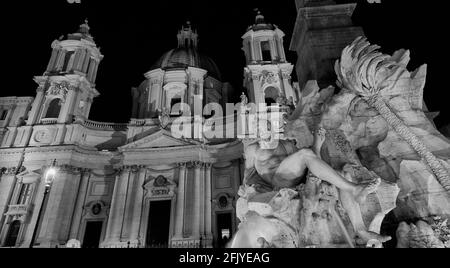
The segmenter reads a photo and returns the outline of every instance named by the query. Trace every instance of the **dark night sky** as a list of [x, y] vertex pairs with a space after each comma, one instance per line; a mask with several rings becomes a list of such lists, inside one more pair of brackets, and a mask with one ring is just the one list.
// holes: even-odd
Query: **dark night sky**
[[[128, 122], [131, 112], [131, 87], [139, 85], [144, 79], [143, 75], [163, 53], [176, 46], [176, 34], [185, 20], [190, 20], [198, 30], [200, 37], [200, 50], [215, 60], [223, 74], [225, 80], [232, 83], [237, 93], [241, 93], [244, 62], [244, 56], [241, 50], [241, 37], [249, 25], [253, 23], [255, 14], [253, 10], [256, 6], [261, 9], [267, 20], [277, 25], [286, 33], [285, 46], [287, 52], [296, 16], [294, 0], [263, 1], [250, 0], [212, 1], [127, 0], [129, 1], [83, 0], [81, 5], [70, 4], [65, 0], [35, 0], [33, 1], [9, 1], [8, 7], [2, 7], [3, 14], [0, 19], [2, 27], [2, 66], [7, 67], [3, 72], [3, 84], [0, 96], [34, 96], [36, 86], [32, 79], [34, 75], [43, 75], [51, 53], [50, 44], [61, 35], [74, 32], [78, 29], [78, 25], [87, 17], [91, 28], [91, 32], [105, 57], [99, 69], [97, 88], [101, 95], [95, 101], [91, 111], [90, 119], [99, 121], [120, 122]], [[361, 0], [354, 15], [355, 24], [363, 27], [370, 41], [381, 45], [385, 53], [391, 53], [398, 48], [407, 48], [412, 50], [411, 70], [426, 62], [429, 68], [428, 83], [425, 92], [425, 98], [430, 110], [442, 112], [437, 121], [439, 126], [450, 123], [450, 110], [446, 93], [446, 79], [448, 75], [443, 67], [448, 61], [447, 47], [444, 41], [448, 16], [443, 1], [384, 0], [382, 5], [369, 4], [365, 1]], [[296, 53], [288, 52], [288, 58], [292, 63], [296, 63]]]

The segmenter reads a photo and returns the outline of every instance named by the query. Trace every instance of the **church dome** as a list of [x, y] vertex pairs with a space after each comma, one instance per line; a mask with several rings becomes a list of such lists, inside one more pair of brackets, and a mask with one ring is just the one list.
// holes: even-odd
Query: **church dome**
[[183, 69], [189, 67], [201, 68], [207, 71], [209, 75], [221, 81], [221, 74], [217, 66], [213, 60], [207, 56], [198, 52], [196, 48], [183, 46], [171, 50], [167, 52], [153, 65], [152, 69], [160, 68], [164, 70], [177, 69]]
[[160, 68], [164, 70], [177, 69], [184, 69], [188, 67], [193, 67], [202, 69], [207, 71], [209, 76], [213, 77], [221, 81], [221, 74], [217, 66], [213, 60], [207, 56], [198, 52], [197, 46], [198, 44], [198, 34], [192, 27], [190, 22], [188, 21], [178, 33], [177, 37], [178, 41], [178, 47], [167, 52], [152, 66], [152, 70]]
[[264, 16], [264, 14], [263, 16], [260, 10], [256, 9], [257, 13], [255, 20], [255, 24], [250, 26], [248, 29], [249, 30], [257, 31], [266, 30], [275, 30], [276, 28], [277, 27], [270, 23], [267, 23]]

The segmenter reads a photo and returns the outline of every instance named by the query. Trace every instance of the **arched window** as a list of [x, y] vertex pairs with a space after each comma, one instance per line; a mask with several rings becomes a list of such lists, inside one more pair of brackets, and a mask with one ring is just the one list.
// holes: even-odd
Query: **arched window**
[[170, 107], [171, 105], [171, 116], [172, 116], [176, 117], [181, 115], [182, 113], [183, 112], [179, 109], [182, 108], [178, 106], [177, 109], [173, 109], [175, 108], [175, 105], [183, 103], [182, 102], [182, 97], [178, 95], [177, 95], [173, 97], [172, 96]]
[[59, 116], [61, 108], [61, 99], [56, 98], [51, 101], [48, 106], [45, 117], [43, 118], [59, 118]]
[[18, 237], [21, 225], [21, 222], [17, 220], [11, 223], [9, 228], [5, 242], [4, 247], [15, 247], [17, 242]]
[[268, 106], [272, 106], [272, 105], [277, 103], [277, 99], [279, 98], [279, 90], [274, 87], [268, 87], [265, 91], [265, 101], [267, 105]]

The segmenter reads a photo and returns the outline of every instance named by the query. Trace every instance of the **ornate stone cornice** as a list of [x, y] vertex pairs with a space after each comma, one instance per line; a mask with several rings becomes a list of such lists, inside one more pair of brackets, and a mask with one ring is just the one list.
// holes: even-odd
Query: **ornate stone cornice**
[[61, 165], [57, 166], [58, 171], [66, 173], [74, 174], [78, 174], [86, 172], [90, 172], [90, 169], [79, 167], [74, 166], [70, 165]]
[[138, 165], [125, 165], [120, 167], [116, 170], [119, 172], [131, 172], [136, 173], [140, 171], [141, 169], [146, 168], [146, 166]]

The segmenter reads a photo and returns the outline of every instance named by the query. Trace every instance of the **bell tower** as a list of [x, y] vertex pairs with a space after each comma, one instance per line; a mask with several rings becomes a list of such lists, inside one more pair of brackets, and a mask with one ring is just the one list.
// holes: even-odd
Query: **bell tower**
[[103, 57], [96, 45], [93, 38], [90, 33], [90, 28], [87, 20], [79, 27], [78, 31], [72, 34], [68, 34], [66, 38], [62, 37], [52, 43], [52, 53], [46, 70], [43, 76], [36, 76], [34, 79], [38, 85], [37, 94], [27, 122], [28, 125], [33, 125], [42, 124], [46, 125], [57, 124], [69, 124], [73, 122], [75, 118], [87, 119], [88, 118], [93, 99], [99, 95], [95, 87], [96, 78], [99, 65]]
[[276, 103], [279, 98], [284, 98], [297, 103], [300, 93], [295, 91], [291, 84], [291, 76], [293, 69], [293, 65], [287, 62], [284, 47], [284, 39], [285, 34], [275, 25], [268, 23], [262, 14], [258, 9], [254, 24], [248, 28], [247, 32], [242, 36], [243, 42], [243, 50], [245, 54], [247, 65], [244, 70], [244, 86], [247, 90], [249, 101], [256, 104], [265, 102], [270, 106]]

